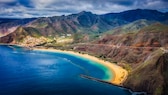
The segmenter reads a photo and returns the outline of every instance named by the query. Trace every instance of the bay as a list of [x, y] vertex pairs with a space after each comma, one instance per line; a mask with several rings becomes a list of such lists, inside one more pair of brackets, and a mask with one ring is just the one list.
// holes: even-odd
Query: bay
[[25, 48], [15, 46], [1, 45], [0, 46], [0, 95], [131, 95], [131, 94], [127, 89], [107, 84], [86, 79], [80, 77], [81, 74], [86, 75], [100, 79], [104, 80], [108, 80], [110, 78], [108, 77], [113, 77], [113, 74], [109, 73], [109, 69], [102, 65], [94, 65], [98, 63], [91, 60], [70, 54], [61, 53], [53, 52], [39, 51], [35, 51], [29, 50]]

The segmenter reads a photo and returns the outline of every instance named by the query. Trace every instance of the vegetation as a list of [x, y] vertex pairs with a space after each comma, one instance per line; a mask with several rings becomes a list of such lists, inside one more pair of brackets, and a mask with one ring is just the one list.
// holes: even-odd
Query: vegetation
[[[124, 85], [124, 86], [132, 89], [135, 91], [145, 91], [153, 94], [154, 95], [162, 94], [166, 88], [163, 87], [164, 83], [168, 86], [167, 83], [163, 78], [167, 79], [168, 73], [163, 67], [167, 68], [166, 61], [165, 59], [167, 58], [159, 48], [168, 46], [168, 40], [166, 39], [168, 35], [168, 26], [162, 24], [168, 19], [168, 15], [165, 13], [161, 13], [157, 11], [146, 10], [142, 10], [132, 10], [115, 14], [115, 13], [111, 14], [97, 15], [85, 11], [80, 13], [67, 16], [50, 17], [46, 17], [35, 19], [30, 23], [24, 23], [27, 25], [22, 25], [13, 32], [11, 32], [7, 35], [0, 38], [0, 43], [8, 43], [17, 44], [25, 46], [40, 46], [48, 48], [54, 48], [64, 50], [71, 50], [76, 51], [80, 53], [86, 53], [97, 57], [101, 59], [106, 60], [121, 66], [130, 72], [130, 74]], [[15, 22], [9, 21], [5, 23], [1, 22], [0, 29], [3, 27], [8, 28], [20, 25]], [[0, 32], [0, 36], [4, 33]], [[133, 16], [129, 14], [136, 14]], [[148, 15], [145, 14], [148, 13]]]
[[167, 77], [161, 73], [168, 73], [167, 70], [167, 64], [166, 58], [167, 60], [167, 54], [159, 53], [162, 51], [160, 50], [156, 50], [158, 51], [154, 51], [150, 56], [149, 59], [145, 60], [146, 62], [142, 64], [141, 64], [131, 72], [131, 73], [128, 77], [125, 83], [124, 84], [125, 87], [128, 87], [135, 91], [146, 91], [152, 95], [165, 95], [168, 93], [165, 91], [163, 91], [163, 88], [166, 89], [164, 85], [168, 85], [167, 84], [164, 79], [165, 77], [166, 81], [168, 77]]
[[143, 19], [139, 19], [141, 20], [137, 20], [128, 24], [120, 26], [121, 27], [117, 27], [114, 29], [110, 30], [104, 33], [107, 34], [111, 34], [115, 35], [122, 34], [132, 33], [136, 33], [143, 28], [148, 26], [152, 24], [152, 23], [156, 23], [154, 21], [150, 21]]
[[141, 31], [144, 32], [142, 31], [155, 32], [167, 32], [168, 30], [168, 26], [160, 23], [155, 23], [151, 25], [151, 26], [143, 28]]

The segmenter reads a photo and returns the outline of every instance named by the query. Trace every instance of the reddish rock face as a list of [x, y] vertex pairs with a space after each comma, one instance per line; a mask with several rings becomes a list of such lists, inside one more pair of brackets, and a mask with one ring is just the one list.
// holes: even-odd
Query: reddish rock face
[[23, 30], [24, 29], [20, 27], [18, 28], [14, 31], [15, 32], [10, 33], [7, 35], [0, 38], [0, 43], [12, 43], [16, 44], [17, 41], [20, 41], [24, 39], [27, 35], [27, 33]]
[[14, 40], [16, 36], [14, 33], [12, 33], [8, 35], [0, 38], [0, 43], [12, 43]]
[[[139, 33], [135, 35], [136, 34], [123, 35], [119, 35], [115, 36], [117, 35], [113, 36], [115, 35], [110, 35], [110, 38], [109, 35], [101, 39], [97, 42], [95, 43], [100, 44], [109, 44], [123, 46], [127, 46], [142, 47], [162, 47], [167, 45], [168, 44], [168, 40], [166, 39], [168, 36], [168, 31], [167, 33], [163, 33], [160, 32], [156, 33], [151, 33], [143, 34]], [[160, 37], [158, 36], [159, 34], [160, 36]]]
[[150, 95], [167, 95], [168, 93], [167, 88], [168, 84], [167, 79], [168, 81], [168, 74], [167, 76], [168, 70], [168, 64], [167, 66], [168, 60], [168, 55], [167, 53], [163, 54], [161, 50], [156, 50], [158, 51], [153, 52], [144, 63], [139, 66], [135, 69], [134, 70], [131, 74], [129, 74], [127, 79], [124, 83], [123, 85], [128, 88], [132, 89], [134, 91], [144, 91], [148, 93]]

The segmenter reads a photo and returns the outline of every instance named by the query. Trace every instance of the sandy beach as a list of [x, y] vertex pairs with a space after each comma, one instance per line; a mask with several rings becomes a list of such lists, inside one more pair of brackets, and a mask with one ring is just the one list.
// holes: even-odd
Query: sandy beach
[[93, 56], [91, 56], [87, 54], [82, 54], [72, 51], [67, 51], [52, 49], [43, 49], [39, 48], [41, 49], [37, 48], [33, 48], [33, 50], [47, 51], [52, 52], [59, 52], [64, 53], [62, 52], [67, 53], [68, 53], [83, 57], [94, 61], [100, 64], [102, 64], [111, 70], [111, 73], [113, 73], [113, 78], [109, 79], [109, 82], [117, 85], [121, 85], [127, 77], [128, 73], [126, 70], [119, 66], [113, 63], [110, 63], [110, 62], [99, 59]]

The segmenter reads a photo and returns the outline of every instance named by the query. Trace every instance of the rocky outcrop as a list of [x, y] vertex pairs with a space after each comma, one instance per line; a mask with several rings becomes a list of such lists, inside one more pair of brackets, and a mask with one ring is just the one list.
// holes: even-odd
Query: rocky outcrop
[[21, 41], [26, 35], [27, 34], [23, 32], [22, 28], [18, 28], [17, 30], [7, 35], [0, 38], [0, 43], [15, 43], [17, 41]]
[[0, 37], [3, 36], [4, 36], [10, 33], [15, 31], [17, 27], [22, 26], [23, 26], [28, 23], [36, 19], [34, 18], [20, 19], [5, 18], [0, 18]]
[[16, 36], [13, 34], [11, 34], [0, 38], [0, 43], [12, 43], [14, 40]]
[[8, 43], [15, 44], [19, 44], [23, 42], [23, 40], [27, 40], [26, 37], [27, 39], [29, 35], [29, 39], [30, 37], [35, 38], [39, 38], [43, 36], [36, 30], [32, 28], [26, 27], [27, 28], [19, 27], [13, 32], [8, 34], [8, 35], [1, 37], [0, 38], [0, 43]]
[[133, 70], [129, 75], [126, 81], [125, 81], [123, 85], [128, 88], [133, 90], [134, 91], [144, 91], [148, 93], [150, 95], [168, 95], [167, 86], [168, 88], [168, 63], [168, 53], [164, 53], [163, 55], [163, 51], [159, 49], [160, 50], [158, 50], [154, 52], [150, 55], [148, 57], [144, 62]]

